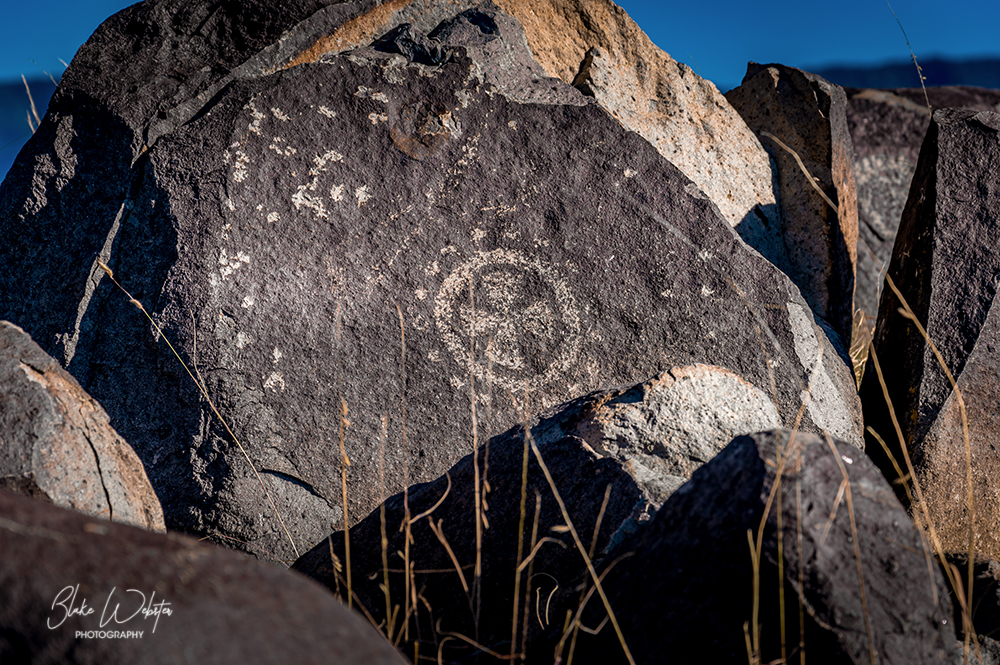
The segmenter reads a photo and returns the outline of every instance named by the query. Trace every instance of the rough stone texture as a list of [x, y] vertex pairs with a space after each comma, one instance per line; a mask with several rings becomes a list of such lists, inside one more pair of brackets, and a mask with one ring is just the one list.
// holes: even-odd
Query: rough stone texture
[[[1000, 636], [1000, 562], [992, 559], [977, 557], [973, 569], [972, 617], [974, 630], [979, 637], [994, 640]], [[947, 564], [954, 567], [960, 576], [963, 597], [968, 587], [968, 553], [951, 553], [946, 556]], [[962, 631], [963, 627], [960, 604], [953, 589], [949, 588], [951, 594], [954, 619], [953, 622], [958, 640], [964, 638]]]
[[644, 382], [625, 387], [594, 392], [559, 407], [540, 417], [531, 430], [538, 441], [547, 441], [572, 436], [582, 439], [600, 454], [618, 459], [627, 468], [650, 502], [650, 509], [655, 510], [681, 485], [689, 480], [694, 470], [711, 459], [736, 436], [779, 427], [781, 419], [772, 402], [762, 391], [730, 371], [720, 367], [694, 365], [673, 368]]
[[[785, 256], [773, 260], [786, 270], [817, 314], [828, 321], [847, 346], [851, 343], [858, 229], [852, 146], [846, 118], [847, 102], [843, 90], [817, 76], [792, 67], [749, 63], [742, 85], [727, 93], [726, 97], [764, 144], [777, 164], [782, 225], [779, 235], [783, 240]], [[806, 168], [829, 199], [838, 206], [836, 212], [811, 185], [794, 157], [762, 132], [771, 134], [798, 154]]]
[[[752, 620], [754, 588], [747, 530], [757, 534], [772, 490], [776, 493], [764, 523], [759, 590], [762, 663], [781, 658], [779, 633], [778, 560], [783, 561], [787, 661], [799, 661], [799, 597], [804, 605], [805, 657], [811, 663], [925, 663], [943, 663], [954, 645], [948, 594], [939, 568], [929, 567], [920, 536], [879, 471], [851, 445], [799, 432], [790, 445], [787, 429], [740, 437], [692, 475], [692, 480], [673, 494], [648, 525], [607, 553], [599, 571], [608, 571], [602, 583], [635, 662], [657, 662], [667, 653], [675, 663], [739, 662], [748, 658], [743, 625]], [[625, 663], [622, 648], [609, 624], [596, 635], [578, 633], [573, 663]], [[547, 663], [566, 611], [579, 607], [580, 589], [571, 585], [553, 605], [551, 614], [560, 618], [547, 643], [539, 639], [533, 657]], [[607, 615], [598, 596], [593, 594], [583, 615], [583, 625], [594, 629]], [[784, 547], [778, 550], [779, 513]], [[785, 464], [778, 490], [776, 468]], [[864, 597], [860, 593], [859, 574], [864, 580]], [[855, 552], [860, 553], [860, 574]]]
[[[174, 534], [163, 535], [99, 520], [0, 490], [0, 658], [3, 663], [75, 663], [79, 664], [152, 663], [399, 663], [405, 662], [363, 617], [349, 611], [322, 588], [294, 573]], [[141, 637], [101, 637], [102, 631], [142, 631]], [[81, 638], [76, 631], [96, 632]]]
[[43, 499], [88, 514], [161, 532], [165, 530], [162, 510], [139, 459], [133, 450], [109, 425], [107, 414], [56, 361], [42, 351], [23, 330], [6, 321], [0, 321], [0, 433], [0, 488]]
[[[524, 425], [529, 428], [570, 512], [572, 521], [589, 547], [605, 489], [612, 486], [593, 551], [595, 557], [647, 521], [669, 495], [735, 436], [773, 427], [781, 419], [766, 395], [734, 374], [719, 367], [696, 365], [674, 368], [639, 384], [609, 390], [597, 391], [557, 407], [493, 439], [479, 453], [480, 474], [491, 489], [487, 495], [489, 528], [484, 536], [482, 593], [478, 632], [469, 609], [471, 600], [457, 574], [421, 574], [415, 583], [441, 623], [437, 640], [447, 631], [478, 635], [484, 644], [511, 640], [514, 571], [519, 562], [516, 534], [536, 532], [558, 540], [563, 547], [544, 546], [533, 563], [534, 585], [547, 593], [553, 588], [545, 577], [563, 584], [587, 572], [569, 533], [552, 533], [564, 521], [533, 455], [530, 460], [526, 490], [528, 529], [520, 529], [521, 478], [524, 461]], [[421, 515], [447, 495], [428, 519], [447, 526], [447, 540], [467, 578], [476, 558], [474, 457], [469, 455], [432, 483], [413, 488], [408, 497], [411, 515]], [[350, 530], [354, 592], [379, 622], [385, 617], [381, 534], [383, 516], [378, 509]], [[346, 560], [343, 532], [336, 532], [304, 555], [292, 566], [344, 595], [345, 573], [333, 571], [331, 550], [341, 564]], [[418, 570], [454, 570], [454, 562], [425, 519], [414, 523], [410, 558]], [[384, 503], [388, 542], [391, 593], [397, 604], [406, 594], [399, 555], [405, 542], [397, 527], [404, 519], [403, 497], [399, 494]], [[424, 610], [415, 622], [422, 651], [435, 643], [434, 622]], [[468, 646], [457, 642], [447, 654], [454, 661], [469, 653]], [[536, 492], [541, 499], [538, 528], [531, 526]], [[529, 641], [538, 633], [536, 620], [530, 620]], [[525, 540], [523, 558], [532, 546]]]
[[[449, 634], [459, 633], [506, 655], [511, 651], [516, 569], [539, 542], [538, 553], [520, 575], [517, 618], [517, 645], [525, 643], [523, 620], [528, 612], [527, 641], [533, 640], [541, 630], [534, 616], [535, 594], [547, 598], [557, 585], [568, 584], [587, 570], [570, 533], [554, 529], [566, 523], [535, 456], [529, 452], [527, 484], [521, 492], [525, 447], [522, 427], [495, 437], [478, 452], [480, 475], [487, 482], [485, 522], [481, 543], [481, 580], [477, 588], [475, 577], [477, 545], [475, 515], [475, 468], [472, 453], [458, 462], [444, 477], [410, 488], [407, 499], [413, 520], [409, 560], [415, 571], [413, 584], [421, 596], [416, 616], [411, 617], [403, 653], [413, 653], [413, 642], [420, 642], [420, 653], [437, 652], [437, 644]], [[602, 456], [577, 437], [568, 436], [536, 442], [574, 525], [588, 548], [593, 541], [596, 556], [624, 526], [646, 511], [647, 499], [619, 461]], [[387, 601], [380, 585], [384, 584], [381, 510], [376, 510], [350, 530], [352, 590], [378, 623], [385, 619]], [[386, 559], [395, 636], [402, 628], [406, 590], [404, 575], [404, 496], [398, 493], [385, 502]], [[346, 597], [346, 570], [335, 571], [335, 565], [346, 566], [344, 534], [337, 531], [297, 560], [292, 567]], [[443, 650], [445, 662], [466, 662], [477, 650], [454, 638]], [[598, 520], [606, 490], [609, 499], [598, 529]], [[434, 531], [442, 533], [446, 547]], [[522, 495], [525, 499], [522, 523]]]
[[[935, 112], [924, 142], [888, 269], [889, 274], [941, 353], [964, 398], [969, 429], [975, 506], [976, 551], [992, 558], [1000, 558], [1000, 483], [1000, 453], [997, 368], [1000, 361], [1000, 308], [996, 300], [996, 278], [1000, 271], [1000, 253], [995, 242], [1000, 232], [1000, 181], [995, 166], [1000, 157], [1000, 114], [948, 109]], [[913, 323], [899, 314], [900, 301], [887, 289], [880, 303], [874, 346], [894, 410], [945, 551], [967, 551], [970, 521], [966, 505], [966, 456], [959, 403], [941, 366]], [[881, 435], [902, 467], [902, 453], [871, 358], [861, 390], [866, 423]], [[889, 479], [898, 477], [879, 444], [872, 439], [866, 448]]]
[[[627, 127], [645, 138], [692, 180], [717, 204], [723, 215], [753, 247], [768, 241], [779, 221], [771, 161], [754, 134], [714, 86], [655, 46], [626, 12], [609, 0], [500, 0], [496, 3], [523, 25], [530, 50], [547, 75], [575, 85], [598, 102]], [[467, 0], [448, 3], [430, 0], [398, 0], [377, 6], [356, 21], [323, 38], [291, 61], [293, 65], [317, 60], [324, 52], [339, 52], [362, 45], [405, 21], [417, 28], [428, 32], [446, 8], [472, 7], [480, 3]]]
[[854, 149], [854, 171], [858, 202], [859, 236], [855, 307], [864, 311], [874, 325], [883, 279], [891, 256], [893, 244], [917, 159], [930, 119], [927, 103], [933, 108], [962, 108], [983, 111], [1000, 111], [1000, 91], [967, 87], [931, 87], [924, 91], [919, 88], [881, 90], [845, 88], [848, 99], [847, 119]]
[[[200, 116], [157, 141], [140, 160], [118, 219], [106, 218], [83, 261], [92, 298], [55, 260], [35, 262], [0, 292], [0, 311], [26, 318], [25, 326], [75, 338], [69, 368], [102, 403], [143, 460], [171, 528], [226, 537], [263, 557], [294, 558], [281, 526], [248, 463], [178, 364], [95, 263], [101, 257], [195, 369], [253, 461], [297, 544], [315, 543], [342, 522], [339, 443], [342, 432], [349, 460], [349, 514], [363, 516], [380, 503], [377, 472], [382, 439], [389, 491], [439, 475], [470, 449], [474, 418], [480, 432], [504, 431], [519, 420], [527, 388], [529, 413], [597, 388], [642, 380], [671, 367], [702, 362], [727, 367], [769, 396], [785, 426], [793, 425], [805, 396], [803, 428], [824, 428], [861, 445], [859, 406], [845, 353], [783, 274], [745, 246], [702, 192], [647, 144], [574, 89], [547, 78], [515, 77], [523, 34], [493, 9], [460, 18], [441, 41], [399, 31], [371, 48], [230, 85]], [[4, 212], [5, 256], [15, 257], [65, 232], [49, 213], [23, 216]], [[58, 290], [80, 298], [56, 330], [25, 311], [33, 293]], [[439, 58], [438, 46], [450, 52], [441, 65], [418, 64]]]

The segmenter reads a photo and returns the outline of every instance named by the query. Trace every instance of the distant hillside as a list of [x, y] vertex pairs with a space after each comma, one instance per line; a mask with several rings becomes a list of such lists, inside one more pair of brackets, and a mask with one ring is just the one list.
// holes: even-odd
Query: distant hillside
[[[28, 122], [28, 115], [30, 111], [30, 104], [24, 84], [21, 80], [0, 82], [0, 179], [5, 177], [20, 149], [27, 141], [31, 134]], [[47, 77], [38, 79], [27, 79], [39, 117], [43, 117], [50, 99], [55, 90], [55, 86]], [[32, 123], [36, 122], [32, 116]]]
[[[927, 86], [949, 86], [960, 85], [1000, 89], [1000, 59], [988, 58], [960, 61], [937, 58], [918, 59]], [[843, 66], [819, 68], [810, 70], [826, 79], [841, 86], [863, 88], [902, 88], [919, 87], [920, 83], [913, 63], [908, 60], [896, 63], [873, 66]]]

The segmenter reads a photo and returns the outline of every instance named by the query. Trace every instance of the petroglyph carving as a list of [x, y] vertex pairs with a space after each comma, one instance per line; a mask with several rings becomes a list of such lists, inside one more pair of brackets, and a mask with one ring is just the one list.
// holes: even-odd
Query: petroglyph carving
[[580, 340], [580, 322], [576, 303], [566, 283], [551, 266], [543, 263], [539, 258], [510, 250], [499, 249], [478, 253], [455, 269], [443, 282], [435, 301], [435, 320], [445, 345], [461, 366], [471, 369], [478, 380], [491, 381], [512, 390], [537, 390], [566, 371], [577, 357]]

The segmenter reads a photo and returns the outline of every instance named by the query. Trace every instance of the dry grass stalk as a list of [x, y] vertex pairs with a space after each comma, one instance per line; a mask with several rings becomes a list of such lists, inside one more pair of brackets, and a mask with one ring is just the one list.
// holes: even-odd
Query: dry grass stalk
[[98, 258], [97, 264], [108, 276], [112, 283], [128, 297], [130, 303], [136, 306], [143, 314], [156, 331], [158, 339], [162, 339], [187, 373], [209, 405], [211, 409], [241, 452], [253, 471], [260, 485], [292, 548], [297, 559], [299, 556], [299, 552], [280, 514], [275, 505], [271, 494], [267, 489], [257, 469], [243, 446], [219, 412], [203, 384], [197, 380], [188, 365], [184, 362], [175, 348], [141, 303], [132, 296], [115, 278], [111, 269]]

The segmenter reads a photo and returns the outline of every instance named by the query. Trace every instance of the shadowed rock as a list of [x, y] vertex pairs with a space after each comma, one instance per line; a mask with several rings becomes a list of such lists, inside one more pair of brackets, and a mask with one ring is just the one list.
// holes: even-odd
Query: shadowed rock
[[[945, 551], [967, 551], [970, 527], [974, 528], [976, 550], [992, 558], [1000, 557], [1000, 490], [997, 483], [1000, 472], [997, 366], [1000, 359], [1000, 311], [996, 298], [1000, 259], [996, 241], [999, 231], [1000, 179], [994, 166], [1000, 158], [1000, 114], [947, 109], [935, 112], [923, 144], [889, 266], [888, 273], [941, 354], [963, 397], [970, 446], [967, 454], [964, 439], [962, 406], [935, 354], [911, 320], [899, 313], [900, 301], [888, 288], [882, 293], [874, 346], [895, 414]], [[874, 365], [870, 358], [861, 391], [865, 409], [865, 420], [887, 443], [899, 466], [905, 469], [900, 445]], [[866, 448], [889, 479], [899, 476], [873, 437]], [[969, 519], [966, 455], [970, 457], [975, 520]]]
[[[312, 544], [343, 523], [340, 436], [349, 459], [348, 523], [379, 505], [378, 464], [383, 453], [388, 491], [437, 477], [470, 449], [473, 431], [504, 431], [519, 420], [526, 393], [530, 409], [544, 409], [590, 390], [642, 380], [670, 367], [704, 363], [729, 368], [771, 398], [785, 427], [793, 425], [805, 400], [803, 427], [830, 431], [861, 444], [858, 404], [845, 354], [786, 277], [745, 245], [698, 188], [649, 145], [576, 90], [532, 69], [518, 24], [493, 8], [464, 13], [422, 38], [412, 27], [364, 49], [230, 85], [196, 118], [164, 136], [145, 153], [110, 239], [86, 259], [93, 297], [75, 303], [64, 333], [78, 338], [69, 368], [102, 403], [143, 460], [171, 528], [223, 537], [264, 557], [294, 558], [279, 516], [296, 544]], [[197, 372], [252, 461], [253, 468], [169, 351], [95, 263], [101, 257]], [[17, 304], [38, 290], [80, 288], [51, 261], [37, 263], [2, 297]], [[10, 238], [58, 236], [65, 225], [14, 216], [2, 218]], [[401, 50], [429, 57], [449, 56], [438, 66], [410, 62]]]
[[158, 534], [99, 520], [0, 490], [0, 658], [5, 663], [52, 662], [86, 664], [199, 662], [204, 663], [349, 663], [400, 664], [405, 662], [365, 619], [351, 612], [320, 587], [298, 575], [186, 537]]
[[[926, 93], [920, 88], [893, 89], [887, 90], [844, 88], [848, 98], [847, 118], [854, 149], [854, 173], [858, 197], [859, 239], [855, 307], [863, 311], [873, 325], [877, 314], [883, 279], [891, 256], [893, 244], [919, 153], [930, 119], [928, 100], [932, 108], [959, 108], [994, 111], [1000, 110], [1000, 91], [958, 86], [927, 88]], [[874, 261], [869, 250], [875, 255]]]
[[[725, 95], [765, 145], [777, 164], [781, 218], [781, 232], [788, 268], [779, 261], [774, 262], [786, 270], [817, 314], [828, 321], [847, 346], [851, 343], [858, 226], [852, 145], [846, 118], [847, 103], [843, 90], [817, 76], [792, 67], [750, 63], [742, 85]], [[795, 157], [763, 132], [775, 137], [799, 156], [810, 176], [804, 174]], [[836, 211], [811, 184], [808, 177], [813, 177], [827, 198], [837, 206]]]
[[165, 530], [162, 511], [141, 463], [133, 450], [110, 426], [105, 412], [56, 361], [43, 352], [21, 329], [5, 321], [0, 321], [0, 450], [0, 487], [92, 515], [161, 532]]
[[[755, 615], [760, 624], [759, 642], [761, 662], [798, 661], [802, 634], [807, 663], [943, 663], [954, 646], [948, 593], [938, 567], [929, 568], [921, 537], [878, 470], [851, 445], [799, 432], [792, 440], [787, 429], [738, 437], [675, 492], [646, 526], [608, 552], [598, 572], [606, 574], [602, 583], [635, 663], [658, 662], [665, 653], [675, 663], [738, 662], [748, 658], [746, 623], [753, 641]], [[622, 648], [610, 622], [595, 635], [581, 631], [575, 637], [574, 663], [626, 663]], [[530, 656], [542, 662], [551, 661], [567, 610], [575, 613], [590, 579], [584, 576], [578, 585], [563, 588], [552, 603], [553, 629]], [[597, 593], [590, 595], [581, 623], [592, 630], [608, 616]], [[759, 588], [755, 588], [748, 532], [761, 543]], [[777, 579], [784, 579], [785, 649], [781, 649]], [[571, 640], [567, 638], [558, 650], [568, 659]], [[799, 616], [806, 618], [800, 633]]]
[[[417, 572], [413, 583], [423, 598], [412, 624], [410, 641], [419, 641], [421, 653], [452, 632], [474, 637], [492, 649], [509, 653], [513, 634], [518, 652], [540, 632], [535, 603], [526, 601], [539, 591], [543, 597], [586, 573], [586, 565], [570, 534], [560, 528], [566, 522], [533, 453], [525, 459], [524, 427], [520, 426], [491, 439], [478, 453], [478, 467], [487, 507], [481, 550], [482, 578], [477, 587], [474, 574], [477, 559], [475, 458], [469, 454], [434, 482], [410, 488], [407, 499], [410, 513], [414, 517], [409, 558]], [[780, 418], [766, 395], [728, 370], [698, 365], [674, 368], [640, 384], [588, 394], [532, 419], [527, 425], [590, 556], [599, 560], [608, 548], [642, 526], [670, 494], [737, 435], [772, 427]], [[404, 496], [396, 495], [350, 530], [352, 591], [379, 623], [390, 613], [382, 587], [388, 574], [390, 608], [403, 604], [407, 586], [402, 574], [405, 537], [398, 527], [405, 519]], [[297, 560], [293, 567], [346, 597], [346, 552], [343, 532], [336, 532]], [[541, 547], [518, 581], [517, 621], [513, 619], [517, 570], [533, 548], [532, 534]], [[475, 650], [457, 640], [444, 651], [449, 661], [458, 661]], [[527, 484], [522, 487], [522, 473], [527, 462]], [[387, 542], [382, 559], [383, 523]]]

